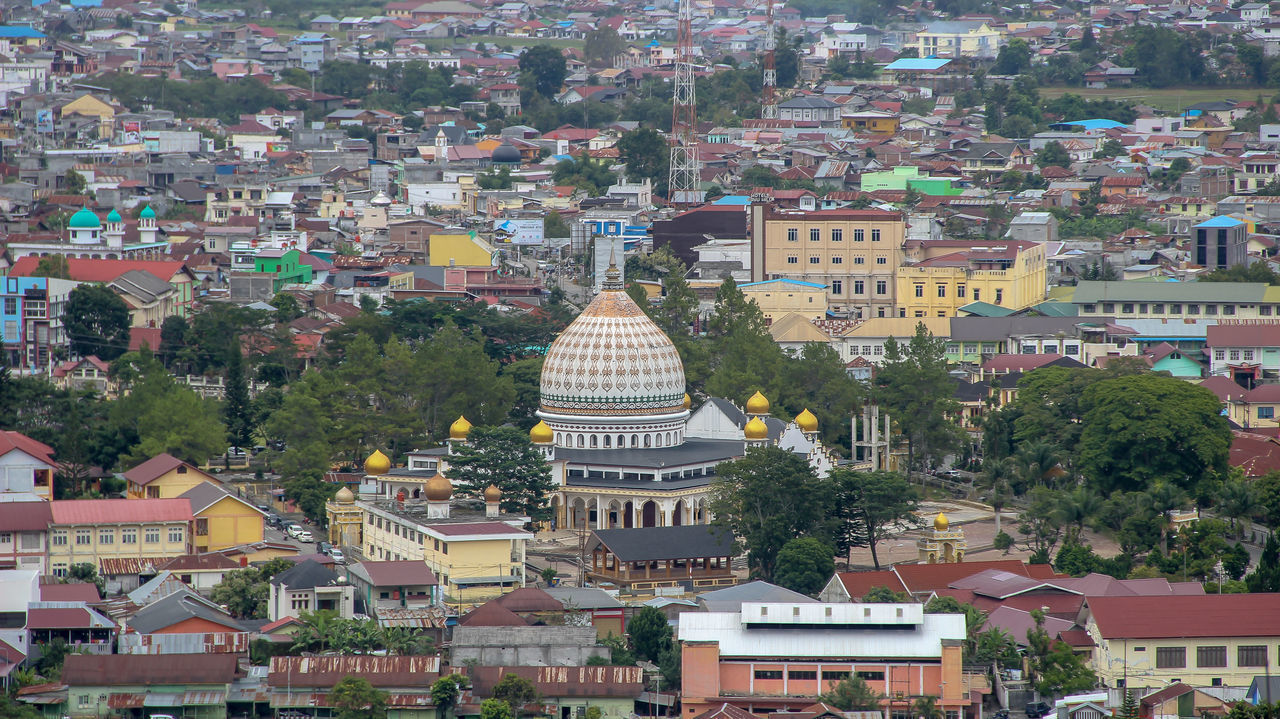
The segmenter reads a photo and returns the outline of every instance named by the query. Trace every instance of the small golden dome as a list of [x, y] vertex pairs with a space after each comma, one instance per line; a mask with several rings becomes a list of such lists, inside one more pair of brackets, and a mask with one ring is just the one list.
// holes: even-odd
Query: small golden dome
[[795, 417], [795, 422], [800, 429], [805, 432], [816, 432], [818, 429], [818, 421], [816, 417], [811, 411], [806, 408], [800, 414]]
[[430, 501], [445, 501], [449, 500], [452, 494], [452, 483], [443, 475], [438, 473], [428, 480], [425, 487], [425, 497]]
[[500, 501], [502, 494], [501, 490], [494, 484], [490, 484], [484, 491], [483, 495], [486, 502], [496, 502]]
[[947, 531], [949, 527], [949, 520], [943, 512], [939, 512], [934, 521], [933, 526], [936, 531]]
[[766, 424], [758, 417], [753, 417], [744, 427], [744, 435], [747, 440], [762, 440], [767, 438], [768, 432]]
[[533, 443], [538, 444], [548, 444], [554, 442], [554, 432], [551, 427], [541, 420], [530, 430], [530, 438]]
[[746, 404], [746, 412], [753, 415], [768, 414], [770, 410], [770, 404], [766, 397], [761, 392], [756, 391], [753, 396], [749, 398]]
[[690, 409], [692, 402], [692, 400], [689, 394], [685, 393], [684, 395], [682, 404], [684, 409]]
[[450, 427], [450, 439], [455, 440], [466, 440], [473, 425], [463, 416], [459, 416], [459, 418], [452, 423]]
[[386, 455], [379, 450], [375, 450], [364, 462], [364, 470], [367, 475], [381, 475], [387, 473], [391, 467], [391, 461]]
[[339, 503], [349, 503], [353, 502], [355, 498], [350, 489], [344, 486], [340, 488], [334, 497], [335, 501]]

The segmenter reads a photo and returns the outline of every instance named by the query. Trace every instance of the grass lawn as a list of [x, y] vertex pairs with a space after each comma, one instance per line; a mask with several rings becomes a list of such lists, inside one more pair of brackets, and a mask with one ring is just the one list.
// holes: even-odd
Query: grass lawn
[[1069, 93], [1093, 100], [1104, 99], [1123, 100], [1138, 104], [1146, 104], [1156, 108], [1172, 112], [1179, 112], [1185, 107], [1199, 102], [1232, 99], [1240, 101], [1253, 100], [1261, 93], [1265, 98], [1274, 95], [1274, 89], [1234, 87], [1146, 88], [1139, 87], [1095, 89], [1068, 87], [1043, 87], [1038, 89], [1042, 98], [1051, 99]]
[[491, 48], [510, 46], [518, 50], [525, 47], [540, 45], [547, 45], [560, 49], [569, 48], [582, 49], [585, 41], [578, 39], [548, 38], [531, 37], [527, 38], [500, 36], [464, 36], [466, 37], [426, 39], [420, 42], [430, 49], [440, 49], [463, 45], [472, 46], [478, 42], [483, 43]]

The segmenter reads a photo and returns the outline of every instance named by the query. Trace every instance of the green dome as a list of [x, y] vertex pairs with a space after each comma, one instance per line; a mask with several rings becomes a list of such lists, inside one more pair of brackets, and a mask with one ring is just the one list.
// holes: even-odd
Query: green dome
[[139, 216], [142, 219], [156, 219], [156, 214], [155, 212], [148, 204], [141, 212]]
[[73, 214], [67, 226], [71, 229], [97, 229], [101, 228], [101, 222], [97, 215], [87, 208], [83, 208]]
[[112, 209], [107, 217], [107, 222], [112, 223], [118, 223], [122, 221], [122, 217], [116, 209]]

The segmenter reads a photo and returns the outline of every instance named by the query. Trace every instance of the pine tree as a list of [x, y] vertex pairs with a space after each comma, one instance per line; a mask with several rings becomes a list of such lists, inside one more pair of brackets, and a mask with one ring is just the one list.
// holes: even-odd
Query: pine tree
[[1123, 702], [1118, 715], [1119, 719], [1138, 719], [1139, 713], [1138, 703], [1135, 694], [1132, 689], [1126, 689], [1124, 695]]
[[1280, 592], [1280, 543], [1274, 531], [1268, 538], [1259, 561], [1254, 570], [1244, 580], [1250, 593]]
[[224, 410], [224, 415], [229, 437], [234, 445], [243, 448], [252, 446], [252, 413], [248, 388], [243, 365], [243, 358], [237, 341], [228, 354], [225, 380], [226, 384]]

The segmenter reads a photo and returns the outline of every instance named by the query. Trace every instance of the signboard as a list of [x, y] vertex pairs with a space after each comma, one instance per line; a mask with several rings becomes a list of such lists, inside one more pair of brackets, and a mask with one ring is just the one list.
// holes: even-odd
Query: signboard
[[40, 109], [36, 111], [36, 128], [37, 132], [51, 135], [54, 131], [53, 113], [52, 109]]
[[130, 121], [123, 124], [123, 144], [136, 144], [141, 142], [141, 126], [140, 122], [134, 121]]
[[517, 245], [543, 245], [543, 219], [499, 219], [494, 221], [494, 231], [495, 239], [499, 241]]

